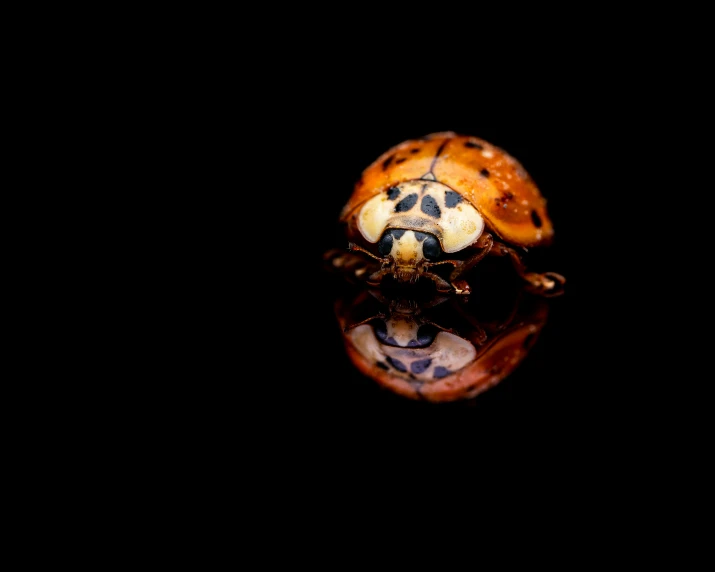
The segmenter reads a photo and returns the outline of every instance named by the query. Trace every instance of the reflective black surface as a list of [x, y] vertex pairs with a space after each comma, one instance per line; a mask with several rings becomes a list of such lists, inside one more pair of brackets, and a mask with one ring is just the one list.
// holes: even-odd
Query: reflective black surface
[[[325, 350], [320, 355], [320, 370], [311, 389], [309, 403], [324, 406], [336, 402], [346, 411], [381, 412], [395, 417], [417, 415], [436, 419], [455, 415], [469, 421], [475, 411], [488, 416], [505, 412], [509, 415], [532, 414], [537, 410], [554, 412], [558, 415], [569, 415], [563, 404], [586, 395], [576, 363], [593, 349], [582, 332], [596, 332], [587, 311], [597, 300], [588, 300], [591, 290], [588, 273], [589, 260], [578, 253], [588, 251], [589, 245], [584, 240], [594, 238], [582, 232], [586, 217], [580, 219], [573, 190], [577, 180], [583, 180], [580, 165], [571, 162], [577, 155], [571, 148], [556, 145], [559, 135], [553, 131], [543, 130], [537, 139], [526, 126], [530, 123], [539, 124], [539, 117], [526, 117], [520, 126], [514, 117], [501, 123], [495, 118], [455, 121], [452, 130], [478, 135], [504, 148], [522, 162], [546, 197], [555, 232], [554, 244], [548, 248], [530, 250], [526, 259], [528, 268], [537, 272], [555, 272], [565, 275], [567, 282], [564, 295], [548, 301], [548, 318], [527, 358], [508, 377], [470, 402], [436, 404], [406, 400], [383, 390], [357, 370], [346, 355], [332, 305], [342, 294], [342, 280], [322, 271], [322, 257], [327, 250], [347, 248], [347, 241], [337, 223], [337, 217], [361, 171], [390, 146], [410, 137], [418, 137], [443, 127], [440, 113], [435, 112], [411, 123], [406, 120], [380, 124], [380, 128], [355, 130], [338, 146], [327, 151], [330, 158], [321, 168], [318, 199], [312, 209], [311, 226], [322, 220], [314, 234], [312, 275], [317, 278], [302, 289], [322, 312], [310, 319], [312, 339], [319, 340]], [[508, 262], [487, 261], [475, 275], [482, 278], [481, 289], [492, 289], [492, 294], [472, 296], [471, 304], [480, 301], [482, 312], [491, 309], [500, 276], [514, 276]], [[366, 125], [377, 126], [368, 120]]]
[[[644, 329], [641, 293], [660, 296], [663, 287], [644, 278], [659, 267], [643, 264], [641, 254], [653, 250], [644, 243], [643, 222], [629, 197], [646, 192], [624, 182], [625, 143], [614, 143], [614, 132], [602, 132], [592, 115], [574, 116], [555, 105], [545, 107], [532, 101], [489, 99], [486, 109], [471, 94], [455, 93], [449, 106], [415, 103], [407, 114], [390, 105], [351, 106], [340, 95], [316, 93], [307, 111], [294, 101], [263, 118], [269, 127], [254, 136], [238, 128], [239, 141], [250, 145], [239, 150], [216, 143], [209, 146], [214, 153], [197, 170], [192, 192], [183, 196], [185, 215], [174, 220], [180, 228], [173, 283], [192, 304], [188, 320], [182, 303], [172, 304], [170, 321], [188, 339], [174, 361], [182, 375], [168, 395], [197, 404], [191, 410], [217, 413], [212, 419], [231, 420], [259, 417], [263, 427], [290, 427], [299, 434], [352, 434], [380, 427], [394, 438], [404, 432], [412, 439], [427, 429], [456, 423], [469, 435], [489, 425], [494, 430], [534, 431], [541, 427], [602, 426], [610, 415], [633, 409], [640, 398], [651, 396], [653, 375], [641, 373], [653, 365], [651, 348], [638, 345]], [[393, 144], [441, 130], [477, 135], [505, 149], [524, 165], [546, 199], [556, 235], [550, 248], [529, 250], [527, 267], [536, 272], [558, 272], [567, 278], [564, 295], [548, 301], [548, 317], [527, 357], [506, 378], [471, 402], [435, 404], [405, 399], [385, 390], [358, 371], [346, 354], [334, 307], [344, 282], [324, 271], [323, 253], [334, 248], [348, 248], [337, 219], [363, 169]]]
[[[526, 282], [521, 280], [511, 268], [498, 264], [492, 259], [464, 276], [469, 282], [473, 292], [469, 295], [445, 294], [438, 293], [430, 281], [413, 285], [369, 287], [353, 283], [351, 287], [336, 287], [335, 313], [347, 356], [358, 371], [387, 391], [411, 400], [424, 401], [436, 404], [472, 400], [505, 379], [522, 363], [536, 343], [548, 316], [548, 299], [528, 291]], [[344, 265], [341, 257], [329, 251], [325, 265], [339, 276], [353, 269]]]
[[[589, 255], [599, 233], [588, 229], [595, 212], [583, 209], [584, 177], [583, 156], [569, 145], [556, 144], [567, 134], [524, 109], [509, 118], [430, 113], [422, 117], [385, 122], [369, 115], [343, 115], [333, 129], [327, 129], [327, 118], [293, 118], [300, 130], [264, 142], [270, 154], [257, 157], [263, 167], [250, 182], [240, 178], [238, 193], [251, 199], [235, 209], [230, 202], [218, 201], [204, 212], [205, 220], [195, 231], [202, 234], [200, 246], [187, 245], [202, 272], [192, 272], [191, 281], [199, 282], [206, 277], [203, 315], [213, 326], [201, 330], [211, 348], [210, 358], [202, 361], [199, 377], [215, 387], [223, 405], [233, 402], [240, 409], [303, 419], [305, 423], [361, 425], [354, 417], [379, 415], [396, 422], [404, 416], [418, 420], [460, 419], [467, 423], [480, 423], [484, 416], [544, 415], [548, 420], [569, 415], [591, 402], [590, 378], [606, 363], [594, 360], [594, 343], [605, 349], [609, 341], [599, 333], [607, 327], [589, 312], [603, 303], [596, 295], [595, 280], [605, 273]], [[567, 278], [564, 295], [549, 301], [548, 318], [527, 358], [511, 374], [470, 403], [436, 404], [407, 400], [381, 388], [361, 374], [346, 355], [333, 304], [344, 293], [345, 281], [324, 270], [324, 253], [349, 247], [337, 218], [362, 171], [386, 149], [402, 140], [445, 129], [476, 135], [504, 148], [522, 162], [546, 197], [555, 232], [554, 245], [528, 251], [527, 268], [536, 272], [558, 272]], [[502, 273], [513, 272], [505, 259], [496, 259]], [[481, 309], [491, 308], [490, 296], [482, 296]]]

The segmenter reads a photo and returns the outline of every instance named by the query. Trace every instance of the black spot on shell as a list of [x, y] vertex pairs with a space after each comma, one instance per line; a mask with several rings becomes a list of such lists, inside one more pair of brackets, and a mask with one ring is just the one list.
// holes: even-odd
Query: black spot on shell
[[395, 187], [390, 187], [387, 192], [387, 196], [389, 200], [394, 200], [400, 195], [401, 191], [399, 188]]
[[386, 358], [389, 364], [399, 371], [403, 372], [407, 372], [407, 368], [403, 363], [396, 359], [390, 358], [392, 357], [388, 357]]
[[541, 227], [543, 223], [539, 215], [536, 210], [532, 210], [531, 213], [531, 218], [533, 223], [537, 228]]
[[440, 146], [437, 151], [435, 155], [435, 158], [439, 157], [450, 140], [445, 140]]
[[419, 152], [421, 150], [418, 148], [414, 148], [410, 150], [410, 153], [415, 154]]
[[432, 362], [432, 358], [426, 358], [424, 359], [415, 361], [411, 363], [410, 368], [411, 372], [416, 374], [420, 374], [424, 372], [430, 366]]
[[436, 378], [440, 379], [452, 373], [451, 371], [446, 368], [442, 366], [436, 366], [434, 369], [433, 373], [433, 377]]
[[458, 193], [453, 191], [445, 191], [445, 203], [448, 208], [453, 208], [463, 200], [462, 196]]
[[385, 363], [381, 362], [377, 361], [379, 362], [376, 362], [376, 366], [384, 370], [388, 371], [389, 369], [389, 368]]
[[426, 195], [422, 198], [421, 205], [421, 210], [427, 215], [438, 219], [441, 215], [441, 211], [438, 204], [434, 198], [430, 195]]
[[479, 144], [471, 142], [472, 141], [466, 141], [464, 145], [469, 148], [474, 148], [482, 150], [483, 148], [483, 146]]
[[394, 158], [394, 154], [383, 161], [382, 166], [383, 170], [387, 170], [387, 169], [393, 160]]
[[485, 168], [483, 168], [480, 172], [480, 173], [483, 177], [487, 178], [490, 176], [490, 172]]
[[412, 193], [400, 201], [395, 207], [394, 212], [399, 213], [408, 211], [416, 204], [418, 197], [417, 193]]
[[395, 164], [400, 164], [407, 160], [405, 159], [407, 158], [400, 158], [395, 161]]

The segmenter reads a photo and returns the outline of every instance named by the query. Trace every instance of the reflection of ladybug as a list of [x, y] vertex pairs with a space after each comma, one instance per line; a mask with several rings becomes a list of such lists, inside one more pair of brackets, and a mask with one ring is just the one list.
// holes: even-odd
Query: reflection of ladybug
[[[343, 332], [343, 340], [348, 356], [359, 371], [390, 391], [409, 398], [438, 402], [456, 401], [473, 397], [504, 379], [526, 356], [546, 321], [548, 307], [542, 297], [518, 296], [512, 300], [513, 306], [507, 308], [503, 319], [489, 322], [475, 319], [465, 304], [456, 304], [454, 298], [443, 297], [432, 304], [418, 304], [405, 301], [381, 305], [378, 311], [369, 308], [371, 295], [380, 298], [374, 291], [364, 291], [353, 300], [340, 299], [336, 304], [336, 313]], [[449, 311], [433, 312], [432, 308], [441, 305], [450, 307]]]
[[[487, 254], [510, 257], [518, 272], [527, 282], [532, 290], [547, 295], [559, 294], [565, 278], [555, 273], [526, 273], [520, 249], [551, 244], [554, 232], [546, 207], [546, 201], [533, 181], [520, 164], [503, 150], [479, 138], [448, 132], [441, 132], [401, 143], [386, 151], [363, 172], [340, 216], [340, 221], [345, 224], [351, 250], [363, 252], [380, 263], [379, 268], [365, 277], [368, 284], [377, 286], [387, 275], [402, 283], [416, 282], [421, 275], [432, 279], [440, 292], [469, 293], [469, 286], [461, 277]], [[438, 273], [440, 265], [452, 265], [451, 273], [443, 277]]]

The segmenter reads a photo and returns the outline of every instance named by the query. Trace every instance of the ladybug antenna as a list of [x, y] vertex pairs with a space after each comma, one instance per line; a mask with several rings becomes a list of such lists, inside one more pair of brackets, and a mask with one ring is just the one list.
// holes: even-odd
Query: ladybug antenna
[[375, 319], [379, 318], [384, 320], [386, 317], [386, 315], [382, 313], [379, 313], [374, 315], [359, 322], [350, 325], [343, 328], [343, 331], [346, 332], [359, 326], [370, 322]]

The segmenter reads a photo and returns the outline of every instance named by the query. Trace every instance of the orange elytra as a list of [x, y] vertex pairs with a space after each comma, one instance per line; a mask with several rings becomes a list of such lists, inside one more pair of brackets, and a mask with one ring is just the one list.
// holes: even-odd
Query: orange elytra
[[370, 286], [377, 286], [387, 277], [401, 284], [416, 282], [421, 276], [433, 280], [439, 292], [469, 294], [470, 288], [463, 275], [487, 255], [507, 256], [532, 291], [548, 296], [560, 294], [565, 280], [560, 274], [527, 272], [523, 258], [528, 248], [547, 246], [553, 241], [554, 229], [547, 210], [547, 201], [534, 181], [519, 162], [504, 150], [480, 138], [451, 132], [439, 132], [417, 139], [407, 140], [387, 150], [363, 171], [340, 215], [340, 222], [344, 224], [350, 251], [371, 257], [377, 265], [363, 277]]

